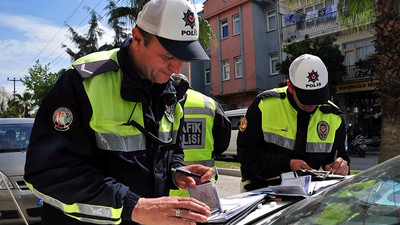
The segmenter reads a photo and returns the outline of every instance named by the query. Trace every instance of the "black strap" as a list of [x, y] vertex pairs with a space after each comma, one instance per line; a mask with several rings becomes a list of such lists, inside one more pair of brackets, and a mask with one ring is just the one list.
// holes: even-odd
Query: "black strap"
[[168, 141], [164, 141], [160, 139], [154, 135], [150, 132], [148, 131], [142, 126], [135, 121], [133, 120], [131, 120], [133, 114], [136, 108], [137, 104], [136, 102], [134, 106], [134, 107], [131, 113], [127, 123], [122, 124], [125, 125], [131, 125], [135, 127], [145, 135], [153, 140], [157, 143], [162, 146], [167, 146], [171, 144], [172, 143], [172, 139], [171, 137]]
[[132, 120], [128, 123], [131, 125], [135, 127], [144, 134], [148, 137], [155, 141], [157, 143], [162, 146], [167, 146], [171, 144], [172, 142], [172, 138], [169, 138], [169, 140], [165, 141], [162, 140], [157, 137], [150, 132], [148, 131], [142, 126], [135, 121], [133, 120]]
[[300, 111], [298, 112], [297, 123], [297, 130], [295, 143], [294, 156], [295, 159], [301, 159], [305, 161], [307, 160], [306, 149], [306, 145], [308, 129], [308, 126], [310, 118], [310, 113]]

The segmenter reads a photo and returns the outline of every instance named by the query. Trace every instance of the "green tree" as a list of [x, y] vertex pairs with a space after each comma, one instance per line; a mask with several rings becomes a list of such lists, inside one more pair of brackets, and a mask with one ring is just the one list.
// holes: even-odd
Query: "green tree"
[[34, 65], [28, 69], [28, 74], [22, 80], [22, 82], [25, 86], [28, 92], [32, 94], [31, 98], [34, 104], [30, 107], [39, 106], [47, 93], [55, 83], [60, 76], [60, 73], [49, 73], [49, 64], [45, 65], [44, 67], [41, 65], [39, 60], [37, 60], [35, 65]]
[[309, 39], [308, 35], [306, 35], [304, 40], [297, 42], [291, 42], [282, 49], [283, 52], [287, 53], [287, 58], [281, 63], [277, 64], [277, 69], [279, 69], [280, 73], [288, 77], [290, 64], [299, 56], [306, 53], [315, 55], [321, 58], [321, 59], [325, 64], [327, 68], [329, 76], [330, 94], [335, 94], [335, 86], [343, 81], [343, 78], [346, 73], [346, 68], [344, 65], [344, 57], [339, 49], [339, 45], [333, 44], [336, 40], [334, 37], [327, 36], [322, 39]]
[[[382, 124], [381, 141], [379, 157], [379, 163], [394, 157], [400, 154], [400, 137], [398, 134], [400, 131], [400, 89], [398, 88], [400, 84], [400, 29], [400, 2], [397, 0], [364, 0], [360, 1], [348, 0], [338, 0], [339, 22], [343, 29], [354, 30], [368, 26], [369, 22], [376, 18], [373, 23], [375, 40], [374, 42], [375, 52], [372, 57], [373, 62], [374, 74], [379, 78], [378, 92], [380, 95], [382, 114]], [[289, 0], [292, 2], [296, 0]]]
[[74, 61], [79, 58], [88, 54], [91, 53], [99, 51], [98, 44], [99, 40], [102, 36], [104, 32], [99, 26], [98, 19], [95, 11], [93, 10], [92, 9], [91, 15], [91, 19], [89, 22], [89, 28], [88, 32], [84, 35], [83, 36], [78, 34], [71, 26], [67, 25], [71, 34], [70, 38], [73, 43], [75, 44], [78, 49], [78, 52], [74, 52], [71, 48], [66, 45], [63, 44], [62, 47], [67, 49], [66, 50], [67, 54], [69, 54], [72, 60], [73, 61]]
[[5, 118], [5, 115], [7, 107], [7, 102], [9, 98], [8, 94], [4, 87], [0, 86], [0, 118]]

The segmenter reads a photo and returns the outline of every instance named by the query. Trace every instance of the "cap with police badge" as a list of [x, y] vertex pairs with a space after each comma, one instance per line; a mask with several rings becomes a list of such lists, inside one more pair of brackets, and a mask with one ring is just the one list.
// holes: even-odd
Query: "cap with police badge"
[[297, 58], [293, 61], [289, 68], [289, 79], [291, 83], [294, 87], [297, 97], [301, 104], [306, 105], [315, 105], [322, 104], [327, 102], [329, 97], [328, 72], [326, 66], [319, 57], [313, 55], [307, 54], [303, 54]]
[[208, 56], [198, 41], [199, 33], [199, 23], [197, 14], [192, 4], [186, 0], [152, 0], [147, 3], [139, 13], [136, 22], [137, 26], [147, 32], [156, 36], [158, 40], [167, 52], [168, 51], [175, 58], [182, 61], [210, 60]]

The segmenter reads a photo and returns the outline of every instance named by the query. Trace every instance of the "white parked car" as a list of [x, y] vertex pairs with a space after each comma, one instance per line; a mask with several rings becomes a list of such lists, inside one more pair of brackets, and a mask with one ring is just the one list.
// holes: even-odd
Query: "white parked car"
[[231, 123], [231, 130], [232, 128], [230, 143], [228, 149], [221, 155], [225, 156], [231, 156], [235, 158], [237, 157], [237, 148], [236, 144], [239, 128], [241, 118], [244, 117], [247, 111], [247, 108], [243, 109], [241, 109], [231, 110], [225, 111], [226, 116], [227, 116]]
[[[2, 118], [0, 121], [0, 224], [24, 224], [23, 216], [29, 224], [32, 224], [40, 222], [40, 212], [42, 203], [30, 190], [26, 185], [23, 178], [26, 152], [34, 120], [31, 118]], [[20, 215], [22, 211], [23, 217]]]

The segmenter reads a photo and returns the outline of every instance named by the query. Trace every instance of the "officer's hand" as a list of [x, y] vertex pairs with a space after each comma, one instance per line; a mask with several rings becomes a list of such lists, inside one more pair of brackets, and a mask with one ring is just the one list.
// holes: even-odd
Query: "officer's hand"
[[[138, 202], [134, 208], [132, 212], [131, 219], [136, 222], [140, 224], [153, 225], [158, 225], [162, 224], [169, 225], [196, 225], [196, 222], [206, 222], [208, 217], [211, 215], [210, 208], [205, 204], [193, 198], [185, 197], [169, 196], [171, 197], [149, 198], [140, 198]], [[180, 213], [176, 213], [179, 208]]]
[[334, 162], [330, 164], [325, 166], [325, 170], [328, 171], [332, 172], [333, 174], [344, 175], [348, 175], [349, 169], [349, 167], [347, 161], [346, 161], [340, 157], [334, 161]]
[[307, 169], [308, 170], [313, 170], [305, 161], [297, 159], [293, 159], [291, 160], [290, 161], [290, 167], [292, 171]]
[[185, 190], [189, 187], [193, 187], [199, 184], [205, 183], [209, 181], [214, 173], [214, 169], [199, 164], [195, 164], [193, 165], [185, 166], [180, 168], [184, 169], [197, 174], [202, 175], [201, 179], [195, 178], [188, 176], [175, 172], [174, 171], [172, 176], [176, 185], [180, 188]]

